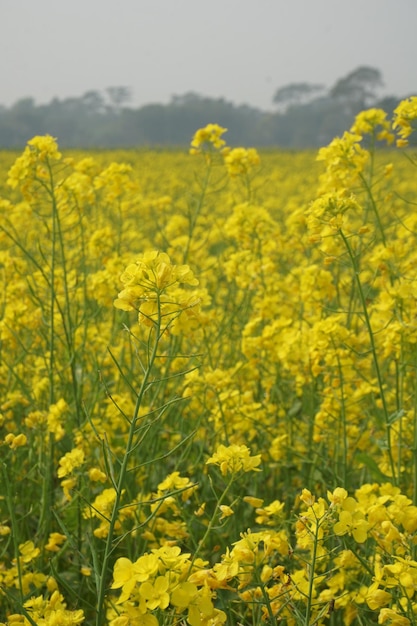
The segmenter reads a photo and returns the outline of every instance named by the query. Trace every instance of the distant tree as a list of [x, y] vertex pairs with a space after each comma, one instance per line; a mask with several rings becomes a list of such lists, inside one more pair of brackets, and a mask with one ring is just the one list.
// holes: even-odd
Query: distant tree
[[190, 91], [180, 95], [176, 94], [172, 95], [170, 104], [177, 106], [185, 106], [202, 102], [205, 98], [196, 92]]
[[105, 101], [101, 93], [95, 90], [90, 90], [83, 94], [83, 95], [80, 99], [76, 99], [76, 104], [82, 108], [87, 110], [88, 113], [91, 114], [103, 113], [105, 110]]
[[305, 103], [311, 100], [311, 98], [321, 92], [325, 89], [324, 85], [302, 82], [300, 83], [292, 83], [279, 88], [278, 88], [273, 97], [273, 103], [277, 105], [282, 105], [286, 109], [292, 105], [296, 104]]
[[126, 104], [132, 100], [132, 91], [130, 87], [124, 86], [114, 86], [106, 88], [105, 90], [110, 102], [110, 106], [114, 112], [119, 112], [122, 107]]
[[381, 72], [375, 68], [367, 66], [361, 66], [351, 72], [346, 76], [338, 80], [330, 91], [330, 96], [335, 99], [345, 104], [347, 108], [354, 112], [370, 105], [376, 100], [378, 89], [383, 86], [383, 81]]

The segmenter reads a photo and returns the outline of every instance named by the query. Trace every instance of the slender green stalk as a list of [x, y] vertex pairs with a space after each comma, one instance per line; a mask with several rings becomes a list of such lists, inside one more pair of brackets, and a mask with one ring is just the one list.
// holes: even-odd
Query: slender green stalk
[[390, 468], [394, 484], [397, 484], [396, 469], [394, 459], [392, 453], [391, 427], [388, 409], [380, 366], [371, 321], [369, 316], [368, 309], [364, 292], [360, 278], [360, 272], [356, 256], [354, 254], [347, 237], [340, 228], [339, 233], [342, 239], [348, 253], [354, 273], [354, 278], [357, 286], [365, 322], [369, 338], [371, 351], [380, 394], [385, 422], [388, 453]]
[[232, 474], [230, 479], [221, 495], [217, 501], [215, 508], [209, 523], [203, 536], [199, 542], [193, 556], [191, 567], [197, 558], [203, 547], [212, 530], [217, 519], [217, 516], [220, 510], [220, 507], [223, 503], [231, 487], [235, 480], [235, 476], [236, 475]]
[[129, 468], [130, 455], [135, 448], [134, 441], [136, 433], [140, 409], [149, 384], [149, 379], [153, 370], [154, 365], [161, 336], [161, 308], [160, 295], [158, 292], [157, 297], [157, 318], [154, 326], [151, 330], [154, 334], [154, 339], [152, 348], [148, 358], [147, 368], [145, 369], [140, 388], [137, 395], [134, 411], [130, 424], [125, 450], [116, 484], [116, 495], [112, 510], [104, 553], [99, 575], [98, 576], [99, 583], [97, 601], [97, 605], [96, 626], [103, 626], [105, 618], [105, 600], [109, 570], [110, 560], [113, 550], [113, 544], [116, 524], [120, 509], [120, 504]]
[[315, 573], [315, 569], [317, 557], [317, 553], [319, 537], [318, 537], [320, 525], [320, 520], [316, 518], [316, 521], [314, 535], [311, 558], [308, 567], [308, 589], [306, 610], [305, 615], [304, 626], [309, 626], [310, 622], [312, 608], [314, 585]]
[[210, 160], [209, 164], [206, 170], [205, 177], [202, 184], [202, 188], [194, 212], [190, 213], [189, 217], [188, 236], [187, 242], [186, 246], [184, 250], [183, 261], [184, 264], [187, 263], [190, 250], [191, 241], [196, 227], [197, 221], [203, 207], [206, 195], [210, 180], [212, 169]]

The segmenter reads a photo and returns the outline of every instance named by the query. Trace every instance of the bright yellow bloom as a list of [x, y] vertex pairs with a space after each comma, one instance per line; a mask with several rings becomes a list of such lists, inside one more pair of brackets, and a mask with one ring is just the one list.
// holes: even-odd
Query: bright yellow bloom
[[190, 301], [190, 293], [178, 288], [179, 285], [197, 286], [198, 282], [188, 265], [173, 265], [166, 253], [152, 251], [144, 254], [135, 263], [128, 266], [121, 276], [121, 281], [124, 285], [124, 289], [118, 294], [118, 298], [114, 302], [114, 307], [126, 311], [138, 310], [140, 323], [150, 326], [160, 317], [167, 325], [178, 317], [181, 312], [199, 305], [200, 299], [196, 298]]
[[255, 508], [260, 507], [262, 506], [264, 501], [263, 499], [251, 496], [243, 496], [243, 501], [247, 503], [251, 506]]
[[219, 466], [222, 474], [235, 474], [240, 472], [259, 471], [261, 470], [257, 467], [261, 462], [261, 455], [250, 456], [250, 450], [244, 445], [233, 444], [233, 445], [227, 447], [221, 444], [217, 449], [217, 450], [206, 462], [206, 464], [214, 464]]
[[37, 557], [40, 553], [40, 548], [35, 548], [34, 541], [27, 541], [24, 543], [19, 545], [19, 551], [21, 555], [22, 561], [27, 564]]
[[410, 626], [411, 624], [410, 620], [406, 617], [400, 614], [396, 611], [392, 609], [388, 608], [383, 608], [380, 612], [378, 618], [378, 624], [387, 624], [390, 626]]
[[61, 547], [61, 544], [65, 542], [67, 538], [66, 535], [56, 532], [54, 532], [49, 535], [48, 543], [44, 546], [46, 550], [54, 552], [58, 552]]
[[232, 508], [226, 505], [220, 505], [221, 515], [219, 519], [220, 521], [230, 516], [234, 515], [234, 512]]
[[223, 152], [225, 165], [228, 173], [232, 178], [241, 175], [246, 175], [255, 166], [259, 165], [260, 159], [258, 152], [253, 148], [248, 149], [242, 148], [235, 148], [230, 150], [226, 149]]
[[228, 130], [216, 124], [211, 124], [197, 130], [192, 139], [190, 153], [193, 154], [197, 154], [206, 146], [212, 147], [218, 149], [222, 148], [226, 142], [220, 137]]
[[6, 444], [8, 444], [11, 449], [13, 450], [17, 448], [25, 446], [27, 443], [27, 436], [21, 433], [17, 435], [15, 435], [11, 433], [10, 433], [6, 435], [4, 440]]
[[417, 118], [417, 95], [404, 100], [398, 105], [394, 111], [392, 128], [399, 134], [400, 138], [397, 142], [397, 145], [402, 146], [407, 145], [407, 138], [410, 136], [414, 129], [413, 123]]
[[22, 155], [17, 159], [9, 171], [7, 183], [10, 187], [15, 188], [31, 179], [40, 178], [44, 178], [46, 173], [44, 164], [48, 160], [60, 160], [62, 156], [58, 149], [57, 141], [49, 135], [44, 136], [36, 136], [29, 141]]
[[390, 131], [390, 124], [387, 118], [386, 112], [381, 109], [372, 108], [361, 112], [356, 116], [355, 121], [351, 129], [351, 132], [358, 135], [370, 134], [376, 132], [379, 126], [380, 128], [376, 134], [376, 138], [379, 140], [386, 140], [388, 144], [392, 143], [394, 139], [394, 135]]
[[118, 601], [118, 605], [127, 600], [130, 596], [137, 583], [144, 582], [153, 577], [158, 570], [159, 564], [159, 557], [155, 554], [145, 554], [138, 559], [133, 563], [128, 559], [124, 557], [117, 559], [114, 568], [112, 589], [122, 588], [122, 593]]
[[392, 597], [390, 593], [378, 588], [378, 583], [374, 583], [369, 589], [365, 599], [367, 604], [371, 610], [375, 610], [384, 606], [388, 604], [392, 601]]
[[363, 514], [359, 511], [353, 512], [346, 510], [342, 510], [339, 515], [339, 521], [334, 526], [334, 530], [335, 534], [340, 536], [347, 533], [351, 534], [357, 543], [362, 543], [366, 541], [370, 524], [365, 519]]
[[169, 593], [167, 592], [169, 585], [168, 579], [164, 576], [158, 576], [153, 583], [146, 581], [141, 584], [139, 588], [139, 594], [144, 603], [146, 610], [153, 610], [157, 608], [164, 609], [168, 606], [170, 599]]
[[59, 461], [60, 466], [57, 473], [59, 478], [63, 478], [67, 476], [73, 472], [73, 470], [81, 466], [85, 461], [85, 455], [83, 450], [79, 448], [75, 448], [64, 455]]
[[89, 479], [93, 482], [106, 482], [107, 478], [106, 474], [96, 467], [94, 467], [89, 469], [88, 473]]

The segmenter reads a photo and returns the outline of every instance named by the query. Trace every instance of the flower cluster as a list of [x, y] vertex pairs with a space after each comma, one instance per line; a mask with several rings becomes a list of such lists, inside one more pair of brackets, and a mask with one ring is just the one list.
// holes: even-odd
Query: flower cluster
[[397, 146], [402, 147], [408, 145], [408, 138], [414, 130], [413, 122], [417, 119], [417, 97], [414, 96], [400, 102], [394, 111], [393, 125], [393, 129], [397, 131], [400, 137], [397, 141]]
[[190, 153], [196, 155], [206, 148], [213, 148], [217, 150], [221, 149], [226, 143], [222, 136], [228, 129], [222, 127], [217, 124], [210, 123], [203, 128], [197, 130], [192, 139]]
[[145, 254], [133, 264], [129, 264], [121, 276], [121, 281], [124, 285], [124, 289], [119, 293], [117, 298], [113, 303], [116, 308], [126, 311], [138, 310], [139, 322], [150, 326], [162, 317], [166, 325], [172, 324], [182, 311], [198, 306], [199, 298], [191, 298], [189, 293], [178, 285], [189, 285], [194, 286], [198, 285], [198, 280], [194, 277], [193, 273], [187, 265], [176, 266], [171, 264], [169, 256], [165, 253], [155, 251]]

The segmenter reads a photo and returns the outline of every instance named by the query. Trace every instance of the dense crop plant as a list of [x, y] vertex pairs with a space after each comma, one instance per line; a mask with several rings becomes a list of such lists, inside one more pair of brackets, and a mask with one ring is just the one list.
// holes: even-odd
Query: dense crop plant
[[417, 122], [416, 97], [399, 104], [391, 121], [380, 108], [361, 112], [348, 131], [315, 154], [268, 152], [226, 145], [227, 130], [213, 122], [195, 132], [189, 152], [138, 151], [63, 154], [52, 137], [35, 137], [13, 164], [13, 155], [0, 153], [0, 166], [10, 173], [0, 185], [0, 625], [191, 626], [364, 626], [370, 624], [409, 626], [417, 625], [417, 339], [416, 306], [417, 229], [415, 157], [407, 142]]

